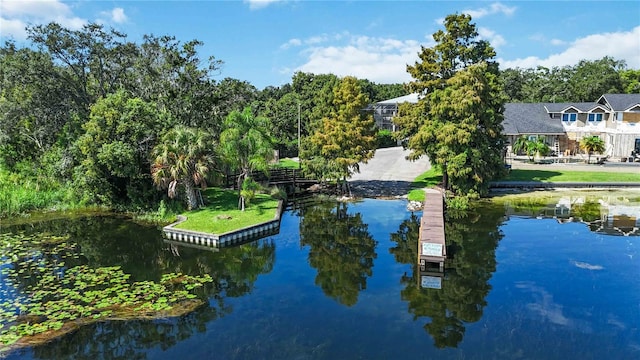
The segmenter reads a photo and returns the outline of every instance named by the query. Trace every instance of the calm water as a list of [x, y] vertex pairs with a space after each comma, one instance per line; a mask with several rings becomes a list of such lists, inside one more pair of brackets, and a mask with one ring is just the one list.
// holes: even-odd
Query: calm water
[[447, 222], [448, 261], [440, 289], [422, 288], [415, 264], [420, 214], [407, 212], [404, 200], [367, 200], [352, 204], [316, 203], [284, 214], [279, 235], [238, 247], [210, 251], [166, 244], [157, 228], [139, 225], [119, 217], [96, 217], [4, 227], [0, 231], [43, 231], [71, 235], [85, 255], [77, 261], [95, 266], [119, 265], [136, 280], [159, 279], [162, 273], [177, 271], [193, 274], [211, 274], [216, 283], [209, 290], [209, 305], [181, 318], [152, 321], [111, 322], [93, 325], [45, 346], [9, 354], [7, 358], [69, 359], [98, 358], [201, 359], [209, 358], [230, 359], [417, 359], [431, 358], [456, 359], [639, 359], [640, 355], [640, 265], [638, 225], [640, 194], [622, 195], [622, 199], [596, 195], [590, 199], [573, 196], [535, 201], [518, 199], [502, 204], [486, 204], [468, 218]]

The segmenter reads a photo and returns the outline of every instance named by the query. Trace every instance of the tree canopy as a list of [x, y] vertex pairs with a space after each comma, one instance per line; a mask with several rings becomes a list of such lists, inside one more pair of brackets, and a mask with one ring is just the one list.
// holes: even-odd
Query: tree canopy
[[417, 105], [402, 107], [400, 116], [393, 120], [402, 128], [396, 135], [400, 139], [407, 139], [407, 145], [411, 150], [410, 158], [415, 159], [425, 155], [434, 163], [443, 167], [444, 188], [460, 195], [484, 194], [487, 190], [489, 181], [501, 175], [504, 170], [502, 156], [504, 141], [501, 122], [504, 102], [496, 63], [491, 60], [496, 54], [486, 41], [478, 39], [478, 33], [470, 15], [448, 15], [444, 23], [446, 31], [441, 30], [432, 35], [437, 44], [430, 48], [423, 47], [419, 55], [421, 61], [406, 68], [414, 79], [408, 86], [422, 95]]
[[301, 155], [303, 169], [321, 179], [344, 180], [352, 174], [359, 171], [359, 162], [366, 162], [373, 157], [375, 149], [375, 130], [372, 116], [363, 112], [369, 101], [365, 94], [361, 90], [356, 78], [352, 77], [344, 77], [333, 90], [332, 108], [316, 127], [314, 132], [304, 140], [303, 151]]
[[267, 170], [268, 162], [274, 158], [273, 141], [270, 131], [271, 126], [269, 119], [259, 116], [254, 116], [250, 108], [246, 107], [242, 112], [235, 110], [230, 113], [225, 120], [225, 128], [221, 135], [221, 146], [222, 156], [233, 172], [238, 170], [237, 181], [237, 186], [239, 193], [239, 209], [244, 210], [245, 206], [245, 197], [242, 191], [244, 183], [254, 170]]

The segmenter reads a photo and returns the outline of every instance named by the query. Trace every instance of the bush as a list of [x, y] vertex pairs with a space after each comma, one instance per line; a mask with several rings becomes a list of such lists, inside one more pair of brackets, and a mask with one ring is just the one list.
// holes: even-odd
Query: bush
[[398, 146], [396, 142], [393, 138], [392, 134], [390, 130], [383, 129], [379, 129], [376, 135], [376, 140], [377, 148], [385, 148]]

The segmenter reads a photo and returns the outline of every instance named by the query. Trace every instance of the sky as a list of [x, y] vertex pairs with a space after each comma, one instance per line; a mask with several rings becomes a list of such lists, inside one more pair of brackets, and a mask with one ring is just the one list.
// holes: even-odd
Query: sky
[[378, 83], [403, 83], [411, 80], [405, 65], [416, 63], [421, 46], [434, 46], [432, 34], [443, 28], [443, 20], [448, 14], [461, 13], [470, 14], [482, 39], [488, 40], [495, 49], [501, 68], [527, 68], [575, 65], [581, 60], [596, 60], [606, 56], [625, 61], [629, 69], [640, 69], [640, 1], [357, 1], [261, 0], [195, 1], [103, 0], [99, 1], [25, 0], [0, 0], [0, 40], [13, 39], [17, 44], [27, 46], [25, 26], [57, 22], [71, 29], [80, 29], [85, 23], [96, 22], [126, 33], [129, 41], [140, 42], [144, 34], [171, 35], [184, 42], [196, 39], [205, 43], [198, 49], [201, 60], [213, 56], [224, 63], [216, 78], [221, 79], [228, 77], [246, 81], [260, 89], [290, 83], [294, 72], [331, 73], [341, 76], [351, 75]]

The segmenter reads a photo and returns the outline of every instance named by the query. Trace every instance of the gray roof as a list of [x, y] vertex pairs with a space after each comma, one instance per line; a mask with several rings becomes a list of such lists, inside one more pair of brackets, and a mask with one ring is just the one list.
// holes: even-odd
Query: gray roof
[[601, 96], [597, 103], [608, 105], [613, 111], [624, 111], [629, 109], [636, 105], [640, 106], [640, 94], [606, 94]]
[[595, 102], [584, 102], [580, 103], [545, 103], [544, 105], [547, 110], [552, 113], [559, 113], [564, 111], [570, 108], [574, 108], [581, 112], [588, 112], [599, 106], [599, 104]]
[[413, 104], [417, 103], [419, 99], [419, 95], [416, 93], [412, 93], [414, 94], [411, 94], [395, 98], [378, 102], [375, 104], [382, 104], [380, 105], [389, 104], [398, 104], [407, 102]]
[[545, 107], [550, 104], [544, 103], [507, 103], [504, 110], [503, 131], [505, 135], [536, 134], [564, 134], [565, 132], [560, 119], [551, 119]]

